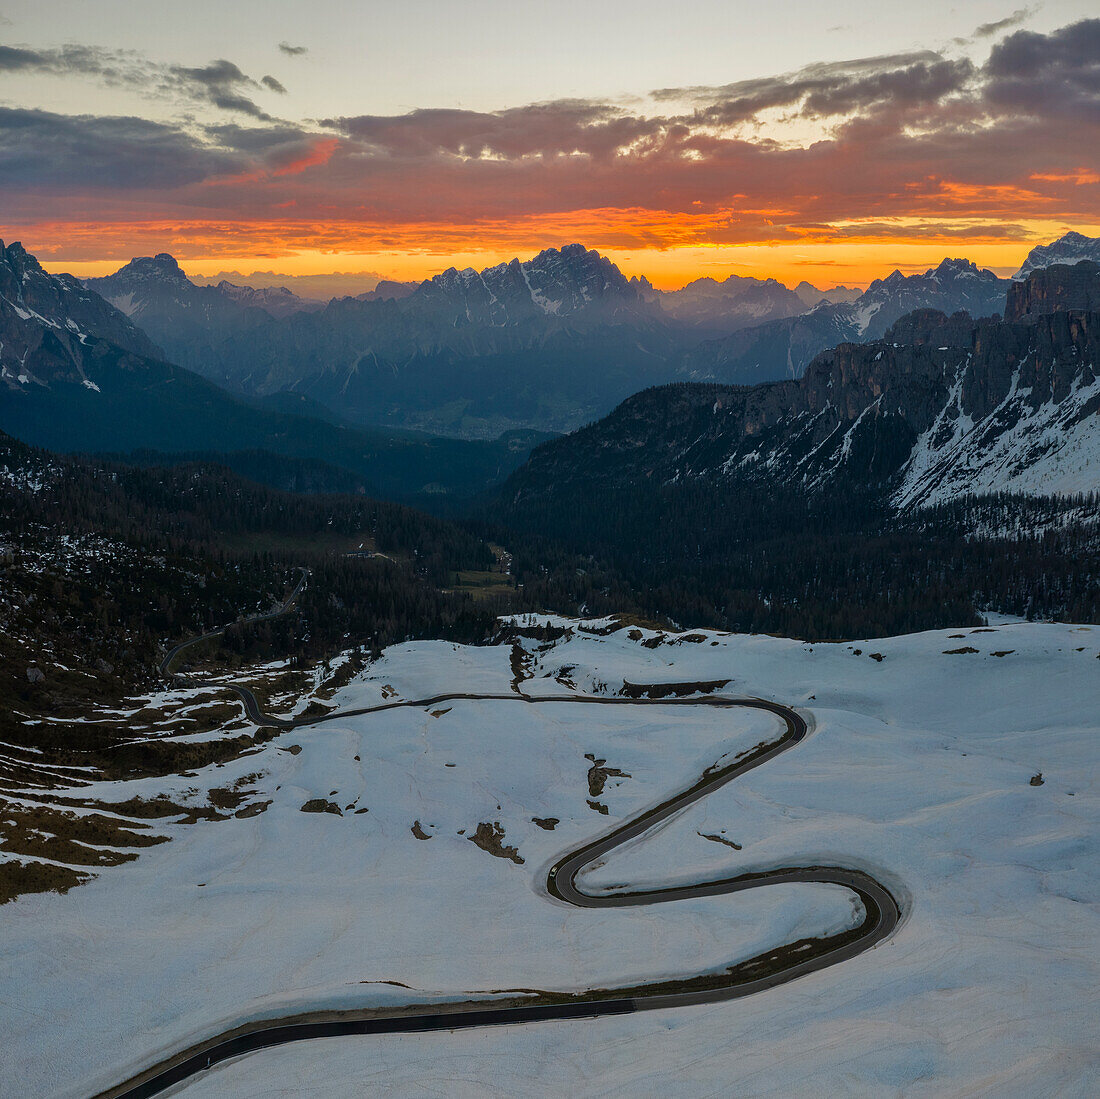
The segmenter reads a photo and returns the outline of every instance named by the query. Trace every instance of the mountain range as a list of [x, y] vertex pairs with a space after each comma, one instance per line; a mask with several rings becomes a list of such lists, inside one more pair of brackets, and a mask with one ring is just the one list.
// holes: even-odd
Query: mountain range
[[[640, 278], [630, 280], [600, 254], [575, 244], [479, 271], [451, 269], [411, 290], [399, 283], [363, 298], [334, 299], [322, 307], [283, 290], [194, 285], [167, 254], [133, 261], [111, 277], [87, 282], [49, 274], [18, 244], [0, 249], [0, 425], [22, 438], [57, 449], [191, 453], [261, 451], [316, 465], [275, 476], [275, 483], [321, 483], [332, 466], [331, 482], [347, 488], [349, 473], [371, 491], [400, 495], [479, 492], [514, 468], [538, 438], [528, 427], [476, 443], [395, 432], [388, 425], [422, 423], [483, 435], [521, 423], [561, 429], [606, 412], [642, 389], [685, 379], [721, 383], [783, 377], [788, 389], [769, 390], [763, 408], [785, 407], [793, 418], [814, 414], [817, 431], [845, 440], [844, 466], [869, 422], [888, 430], [881, 441], [911, 457], [928, 416], [893, 406], [892, 368], [932, 389], [921, 399], [945, 422], [975, 424], [975, 407], [945, 403], [954, 385], [1002, 393], [982, 372], [1002, 370], [987, 357], [994, 346], [1034, 358], [1039, 331], [1060, 347], [1069, 336], [1048, 332], [1051, 312], [1089, 316], [1097, 310], [1094, 263], [1033, 267], [1063, 249], [1082, 250], [1089, 238], [1065, 238], [1028, 258], [1034, 269], [1025, 281], [1002, 280], [964, 260], [947, 260], [922, 274], [878, 279], [853, 301], [822, 301], [808, 310], [684, 348], [725, 309], [736, 324], [755, 308], [784, 311], [803, 307], [798, 295], [770, 279], [699, 280], [672, 294], [660, 294]], [[844, 394], [845, 416], [833, 422], [821, 395], [823, 362], [861, 370], [869, 354], [878, 366], [868, 372], [879, 404], [873, 413], [852, 394]], [[722, 460], [753, 463], [747, 440], [767, 427], [777, 447], [762, 460], [778, 471], [802, 443], [781, 443], [783, 414], [759, 421], [746, 411], [746, 422], [728, 421], [722, 438], [743, 436]], [[966, 432], [952, 443], [954, 468], [970, 468], [974, 485], [1061, 486], [1041, 463], [1029, 474], [981, 480], [973, 451], [979, 437]], [[955, 474], [932, 486], [912, 458], [905, 500], [930, 500], [963, 484]], [[1034, 435], [1064, 422], [1045, 404], [1014, 420]], [[798, 464], [809, 485], [832, 475], [821, 464], [832, 452], [814, 435], [814, 457]], [[776, 360], [769, 369], [745, 361], [763, 348]], [[213, 358], [222, 363], [212, 381], [188, 366], [208, 369]], [[1088, 384], [1078, 379], [1074, 392], [1088, 404]], [[1064, 354], [1092, 355], [1087, 341]], [[936, 330], [940, 345], [930, 350], [925, 331]]]
[[414, 287], [390, 282], [356, 298], [337, 298], [322, 307], [290, 294], [220, 285], [195, 287], [169, 255], [135, 260], [108, 278], [87, 281], [146, 330], [170, 358], [230, 390], [257, 398], [293, 391], [359, 424], [424, 430], [461, 437], [491, 438], [513, 428], [565, 432], [601, 416], [641, 387], [681, 379], [747, 383], [799, 376], [816, 353], [839, 342], [878, 339], [897, 318], [918, 307], [983, 316], [1003, 311], [1008, 282], [963, 260], [947, 260], [925, 273], [907, 276], [897, 271], [860, 292], [841, 287], [822, 292], [804, 283], [792, 290], [774, 280], [731, 276], [723, 281], [701, 278], [674, 292], [657, 291], [644, 278], [627, 279], [615, 265], [595, 252], [574, 244], [478, 271], [450, 269]]

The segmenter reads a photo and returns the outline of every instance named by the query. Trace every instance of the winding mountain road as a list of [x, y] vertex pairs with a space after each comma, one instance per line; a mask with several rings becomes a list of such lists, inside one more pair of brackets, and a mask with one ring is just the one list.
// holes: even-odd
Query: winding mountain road
[[[783, 724], [783, 733], [728, 762], [708, 769], [692, 786], [630, 818], [591, 842], [565, 853], [550, 869], [544, 886], [549, 897], [575, 907], [608, 908], [661, 904], [691, 898], [726, 895], [778, 884], [819, 883], [844, 886], [858, 897], [864, 914], [859, 925], [832, 936], [789, 943], [719, 971], [610, 989], [592, 989], [582, 993], [526, 992], [448, 1002], [383, 1008], [314, 1012], [248, 1023], [209, 1038], [154, 1065], [129, 1080], [102, 1093], [96, 1099], [140, 1099], [157, 1094], [219, 1062], [257, 1050], [296, 1041], [335, 1036], [445, 1030], [627, 1013], [728, 1000], [751, 995], [854, 958], [889, 937], [901, 918], [900, 906], [888, 889], [863, 870], [838, 866], [786, 866], [665, 888], [588, 893], [576, 880], [583, 868], [714, 791], [795, 747], [809, 734], [806, 721], [794, 709], [765, 699], [706, 696], [687, 698], [635, 699], [589, 696], [459, 693], [388, 703], [313, 717], [281, 718], [263, 714], [249, 689], [233, 686], [254, 723], [288, 729], [400, 708], [426, 708], [445, 702], [483, 700], [549, 704], [572, 704], [759, 709], [772, 714]], [[175, 647], [162, 664], [164, 673], [183, 649], [215, 634], [208, 634]], [[297, 589], [277, 613], [285, 612], [306, 581], [305, 573]]]

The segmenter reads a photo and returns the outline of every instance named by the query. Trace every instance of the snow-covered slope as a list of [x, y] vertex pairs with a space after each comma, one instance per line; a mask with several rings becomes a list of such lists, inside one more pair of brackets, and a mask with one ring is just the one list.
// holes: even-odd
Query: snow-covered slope
[[1081, 260], [1091, 260], [1100, 263], [1100, 238], [1086, 236], [1077, 232], [1070, 232], [1050, 244], [1036, 246], [1028, 255], [1018, 271], [1012, 276], [1013, 280], [1024, 280], [1032, 271], [1058, 264], [1074, 264]]
[[[631, 684], [728, 680], [727, 693], [761, 695], [803, 708], [814, 730], [798, 748], [716, 793], [594, 871], [591, 882], [670, 882], [814, 859], [869, 869], [903, 899], [906, 919], [889, 942], [837, 967], [740, 1002], [616, 1018], [448, 1034], [336, 1039], [287, 1047], [229, 1062], [173, 1091], [178, 1096], [416, 1095], [819, 1094], [1089, 1096], [1097, 1079], [1100, 788], [1097, 779], [1100, 631], [1083, 626], [1024, 624], [833, 645], [699, 632], [682, 636], [556, 621], [561, 637], [470, 650], [438, 641], [397, 646], [330, 700], [339, 709], [455, 691], [606, 692]], [[562, 851], [687, 784], [720, 757], [771, 735], [768, 717], [698, 710], [458, 701], [330, 722], [277, 737], [256, 753], [176, 779], [93, 784], [72, 793], [116, 802], [165, 794], [184, 808], [231, 807], [190, 825], [184, 813], [151, 821], [170, 840], [65, 895], [28, 895], [0, 908], [0, 1021], [5, 1037], [0, 1096], [86, 1096], [194, 1039], [247, 1019], [313, 1006], [392, 1004], [497, 988], [568, 988], [715, 968], [792, 936], [848, 926], [851, 899], [835, 887], [793, 886], [631, 910], [578, 910], [552, 903], [540, 888], [546, 865]], [[498, 822], [521, 862], [494, 856], [468, 840], [478, 822]], [[590, 788], [593, 756], [612, 770], [598, 796]]]
[[964, 409], [963, 395], [970, 362], [960, 363], [948, 398], [934, 422], [918, 438], [903, 469], [893, 500], [900, 507], [946, 503], [962, 494], [1012, 492], [1036, 495], [1094, 493], [1100, 490], [1100, 374], [1095, 360], [1082, 364], [1059, 399], [1039, 397], [1029, 379], [1025, 362], [1014, 371], [1008, 391], [1000, 402], [977, 422]]

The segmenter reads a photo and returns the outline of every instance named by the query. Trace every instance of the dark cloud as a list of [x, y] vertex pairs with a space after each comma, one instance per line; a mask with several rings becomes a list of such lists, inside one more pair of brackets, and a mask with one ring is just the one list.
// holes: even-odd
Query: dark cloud
[[986, 99], [992, 108], [1008, 113], [1093, 124], [1100, 123], [1100, 19], [1089, 19], [1046, 34], [1018, 30], [994, 46], [984, 70]]
[[781, 105], [796, 102], [806, 88], [904, 67], [921, 62], [932, 62], [943, 59], [940, 54], [930, 50], [923, 50], [891, 55], [883, 55], [839, 62], [815, 63], [793, 73], [741, 81], [723, 85], [700, 85], [657, 89], [650, 94], [656, 101], [687, 101], [702, 104], [740, 100], [748, 102], [759, 100], [767, 106]]
[[308, 52], [308, 48], [300, 45], [292, 45], [284, 41], [279, 43], [278, 48], [283, 54], [294, 57], [303, 55]]
[[275, 150], [281, 150], [300, 144], [307, 136], [303, 129], [290, 123], [285, 123], [263, 126], [244, 126], [234, 123], [205, 126], [204, 133], [214, 145], [253, 156], [263, 156]]
[[235, 63], [220, 58], [203, 67], [191, 68], [180, 66], [169, 66], [165, 77], [168, 83], [177, 85], [199, 100], [205, 99], [218, 108], [246, 114], [266, 122], [271, 118], [244, 93], [261, 87], [259, 83], [244, 74]]
[[97, 77], [108, 83], [142, 85], [147, 83], [155, 73], [155, 67], [134, 51], [108, 50], [96, 47], [69, 45], [58, 49], [36, 50], [27, 48], [0, 46], [0, 72], [38, 71], [55, 75], [79, 75]]
[[213, 147], [174, 127], [134, 117], [67, 116], [39, 110], [0, 109], [0, 190], [9, 195], [26, 188], [40, 192], [109, 190], [174, 189], [239, 169], [246, 161], [228, 151]]
[[0, 71], [8, 72], [38, 69], [44, 67], [44, 56], [37, 51], [0, 45]]
[[946, 95], [964, 89], [973, 74], [973, 66], [967, 59], [949, 59], [930, 50], [809, 66], [793, 74], [714, 87], [666, 88], [652, 93], [658, 101], [687, 101], [696, 103], [696, 119], [714, 124], [729, 125], [750, 121], [766, 109], [787, 108], [807, 118], [847, 114], [886, 103], [895, 108], [934, 102]]
[[1032, 8], [1026, 7], [1017, 9], [1007, 16], [999, 20], [985, 23], [978, 26], [973, 33], [973, 38], [988, 38], [1012, 27], [1017, 26], [1026, 20], [1032, 12]]
[[374, 154], [421, 158], [444, 155], [475, 159], [586, 155], [598, 159], [628, 153], [632, 156], [703, 155], [716, 140], [713, 131], [756, 119], [765, 110], [784, 107], [805, 118], [874, 118], [879, 111], [900, 112], [941, 105], [948, 97], [965, 92], [976, 76], [970, 60], [945, 58], [935, 53], [925, 52], [810, 67], [790, 76], [741, 82], [717, 88], [660, 89], [652, 95], [657, 102], [692, 101], [696, 104], [690, 114], [647, 117], [604, 103], [570, 99], [486, 113], [455, 109], [420, 109], [401, 116], [359, 116], [323, 120], [322, 125], [338, 130]]
[[421, 109], [402, 116], [360, 116], [326, 120], [321, 124], [339, 130], [371, 149], [391, 155], [421, 157], [443, 153], [468, 158], [544, 156], [583, 154], [594, 157], [606, 156], [642, 138], [661, 132], [662, 121], [631, 116], [621, 109], [606, 104], [567, 100], [484, 113], [457, 109]]
[[222, 59], [201, 67], [156, 64], [134, 51], [109, 50], [97, 47], [70, 45], [46, 50], [0, 46], [0, 73], [39, 72], [61, 76], [81, 76], [100, 80], [109, 85], [130, 87], [176, 97], [182, 96], [196, 102], [206, 102], [220, 109], [235, 111], [263, 120], [270, 118], [250, 97], [250, 93], [265, 87], [272, 91], [285, 92], [283, 86], [271, 76], [259, 82], [246, 75], [232, 62]]

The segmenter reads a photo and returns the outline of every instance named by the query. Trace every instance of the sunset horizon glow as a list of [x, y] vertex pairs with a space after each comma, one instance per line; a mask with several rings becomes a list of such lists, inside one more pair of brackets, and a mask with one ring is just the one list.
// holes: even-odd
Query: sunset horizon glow
[[646, 277], [658, 290], [674, 290], [703, 277], [720, 281], [731, 275], [775, 280], [792, 287], [804, 281], [823, 289], [839, 286], [863, 288], [898, 269], [908, 275], [936, 267], [944, 258], [964, 258], [1004, 278], [1016, 271], [1033, 246], [1051, 241], [1071, 231], [1100, 236], [1100, 223], [1042, 226], [1031, 239], [1006, 241], [977, 238], [924, 238], [858, 242], [821, 240], [787, 244], [631, 249], [603, 247], [584, 237], [541, 238], [502, 250], [469, 249], [456, 251], [378, 252], [301, 251], [292, 253], [206, 254], [195, 251], [192, 241], [141, 235], [150, 245], [96, 260], [72, 260], [51, 257], [48, 249], [35, 249], [31, 236], [21, 242], [52, 273], [68, 273], [84, 279], [109, 275], [134, 258], [166, 252], [174, 257], [189, 277], [205, 280], [218, 276], [263, 285], [277, 285], [280, 276], [288, 280], [325, 276], [376, 281], [420, 282], [449, 268], [482, 270], [517, 258], [524, 262], [545, 249], [578, 242], [603, 254], [628, 277]]

